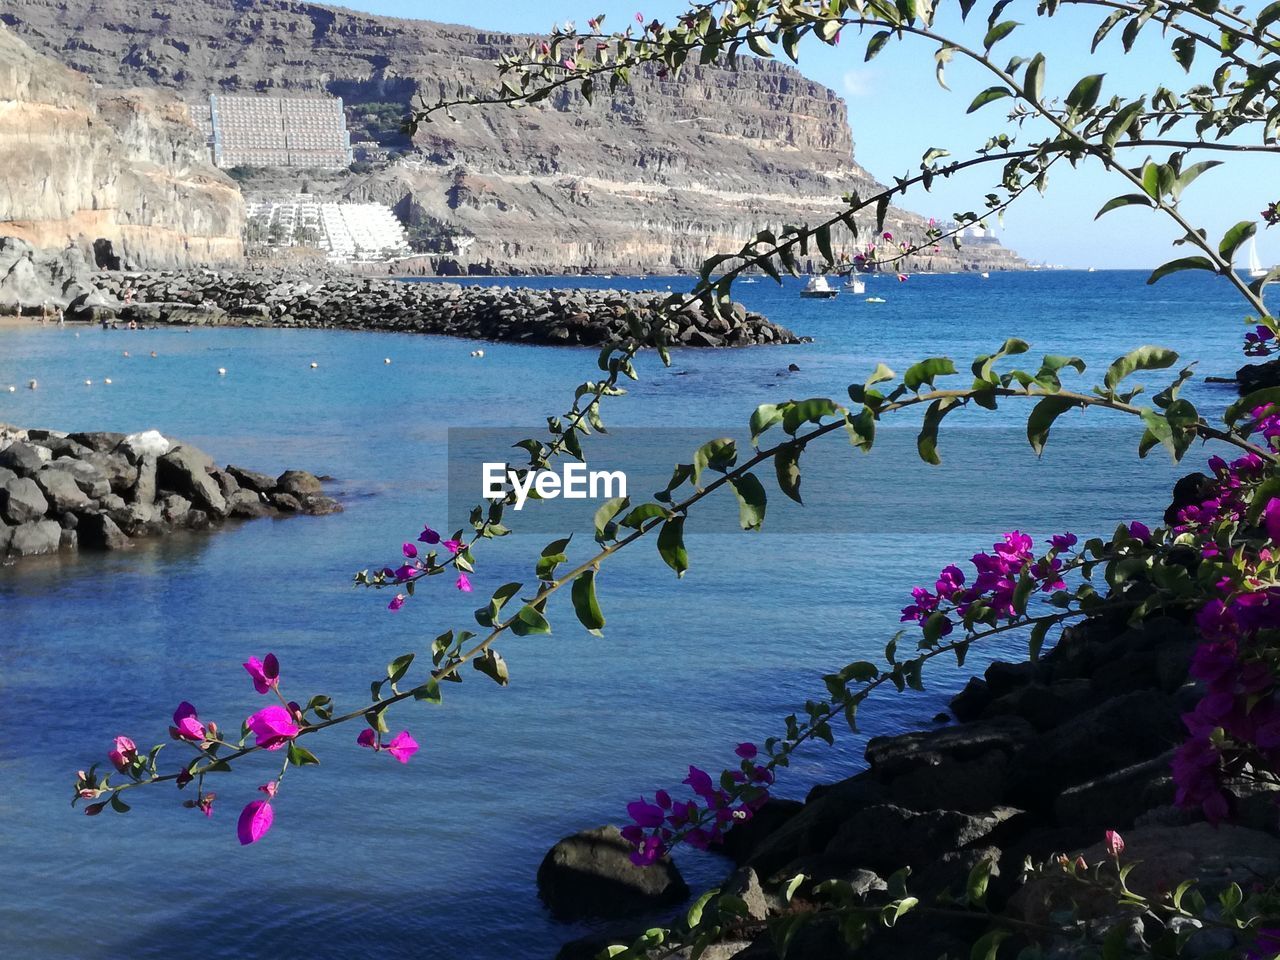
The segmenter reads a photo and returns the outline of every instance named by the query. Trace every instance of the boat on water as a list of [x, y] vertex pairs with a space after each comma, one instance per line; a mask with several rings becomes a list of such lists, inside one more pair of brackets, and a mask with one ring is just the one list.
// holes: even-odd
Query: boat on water
[[1248, 257], [1248, 273], [1251, 278], [1257, 279], [1267, 276], [1268, 270], [1262, 266], [1256, 247], [1256, 238], [1251, 238]]
[[981, 279], [990, 279], [990, 273], [985, 271], [980, 274]]
[[844, 289], [854, 294], [863, 294], [866, 290], [865, 282], [855, 277], [850, 276], [843, 285]]
[[822, 299], [833, 299], [839, 295], [839, 290], [830, 286], [825, 276], [816, 276], [811, 278], [799, 295], [803, 298]]
[[756, 278], [748, 276], [739, 282], [746, 284], [753, 284], [758, 282]]
[[884, 298], [874, 296], [866, 298], [865, 302], [870, 303], [883, 303], [887, 302]]

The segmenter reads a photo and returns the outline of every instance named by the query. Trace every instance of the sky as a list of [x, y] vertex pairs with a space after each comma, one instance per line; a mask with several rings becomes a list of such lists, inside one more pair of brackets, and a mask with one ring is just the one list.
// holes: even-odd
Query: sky
[[[935, 82], [933, 49], [916, 40], [890, 44], [871, 63], [863, 62], [867, 37], [845, 35], [836, 49], [812, 40], [801, 45], [799, 68], [805, 75], [832, 88], [847, 102], [857, 161], [882, 181], [918, 170], [922, 155], [931, 147], [949, 149], [954, 157], [965, 157], [994, 134], [1011, 131], [1004, 104], [995, 104], [966, 117], [965, 110], [975, 94], [994, 82], [977, 67], [954, 61], [947, 71], [948, 93]], [[1171, 244], [1180, 233], [1161, 213], [1132, 207], [1115, 211], [1096, 223], [1093, 215], [1111, 196], [1131, 192], [1129, 185], [1090, 160], [1075, 171], [1061, 163], [1052, 171], [1046, 197], [1026, 194], [1008, 211], [999, 234], [1006, 244], [1033, 261], [1072, 267], [1123, 268], [1150, 267], [1188, 252]], [[1103, 96], [1146, 93], [1160, 82], [1180, 91], [1191, 85], [1154, 29], [1149, 27], [1128, 57], [1122, 54], [1117, 29], [1093, 57], [1088, 48], [1102, 13], [1073, 10], [1037, 24], [1033, 0], [1013, 0], [1001, 17], [1025, 23], [997, 48], [1005, 56], [1045, 53], [1047, 95], [1063, 95], [1084, 74], [1105, 73]], [[573, 20], [585, 27], [586, 18], [605, 12], [607, 28], [622, 29], [639, 13], [671, 22], [687, 5], [674, 0], [471, 0], [465, 5], [424, 0], [349, 0], [344, 5], [367, 12], [456, 23], [493, 30], [544, 33], [555, 23]], [[1267, 203], [1280, 199], [1276, 157], [1230, 155], [1229, 163], [1202, 176], [1184, 197], [1183, 207], [1192, 222], [1217, 237], [1238, 220], [1255, 219]], [[978, 210], [993, 184], [991, 172], [977, 172], [935, 186], [932, 193], [914, 193], [902, 205], [928, 216], [946, 218], [958, 211]], [[1257, 246], [1264, 264], [1280, 262], [1280, 228], [1260, 229]], [[984, 24], [961, 27], [964, 36], [980, 40]], [[939, 28], [957, 29], [956, 20], [939, 19]], [[1147, 155], [1133, 151], [1131, 166], [1141, 163]]]

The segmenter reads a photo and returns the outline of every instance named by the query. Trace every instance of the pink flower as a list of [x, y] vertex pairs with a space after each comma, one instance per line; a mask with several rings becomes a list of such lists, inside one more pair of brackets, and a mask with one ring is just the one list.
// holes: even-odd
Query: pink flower
[[466, 592], [472, 592], [472, 586], [468, 576], [464, 573], [461, 573], [456, 582], [456, 586], [459, 591]]
[[137, 759], [137, 751], [135, 743], [128, 737], [120, 736], [115, 738], [113, 750], [109, 752], [108, 757], [118, 771], [123, 772]]
[[237, 826], [237, 833], [241, 845], [248, 845], [257, 842], [270, 830], [275, 816], [269, 800], [255, 800], [246, 805], [239, 818]]
[[216, 794], [212, 793], [207, 793], [200, 796], [197, 802], [197, 806], [206, 818], [211, 818], [213, 810], [213, 804]]
[[358, 735], [357, 740], [359, 746], [373, 748], [375, 751], [380, 749], [374, 732], [371, 728], [366, 728]]
[[278, 661], [274, 654], [268, 653], [263, 661], [252, 655], [243, 665], [252, 678], [255, 690], [260, 694], [266, 694], [272, 689], [278, 686], [279, 670]]
[[410, 758], [418, 751], [419, 745], [407, 731], [401, 731], [391, 741], [385, 749], [398, 761], [402, 764], [408, 763]]
[[1271, 498], [1264, 509], [1264, 524], [1268, 539], [1275, 543], [1280, 543], [1280, 498]]
[[455, 555], [461, 552], [464, 548], [464, 544], [458, 540], [451, 539], [443, 541], [443, 546]]
[[424, 528], [418, 539], [419, 541], [430, 545], [434, 545], [440, 543], [441, 538], [439, 533], [428, 526], [424, 526]]
[[755, 745], [749, 742], [739, 743], [735, 750], [736, 755], [741, 758], [749, 760], [754, 759], [757, 755], [758, 751]]
[[404, 557], [412, 559], [418, 557], [418, 551], [415, 545], [409, 542], [405, 542], [402, 546], [402, 550]]
[[404, 605], [406, 598], [404, 594], [397, 594], [390, 602], [388, 605], [388, 609], [394, 612], [400, 610]]
[[1130, 536], [1134, 539], [1144, 543], [1149, 543], [1151, 539], [1151, 531], [1146, 525], [1138, 521], [1134, 521], [1129, 524], [1128, 529]]
[[635, 18], [637, 22], [643, 24], [644, 22], [644, 15], [640, 12], [636, 12]]
[[273, 799], [278, 789], [278, 781], [272, 781], [259, 786], [258, 790], [266, 794], [269, 799]]
[[1114, 859], [1118, 859], [1125, 848], [1125, 843], [1121, 835], [1117, 832], [1112, 830], [1105, 831], [1105, 848], [1107, 855]]
[[893, 236], [891, 232], [887, 231], [883, 233], [883, 239], [886, 241], [893, 241]]
[[174, 740], [187, 740], [193, 742], [202, 742], [206, 737], [206, 731], [204, 725], [199, 722], [195, 707], [188, 702], [183, 701], [173, 715], [173, 724], [170, 728], [170, 733]]
[[284, 746], [298, 735], [299, 728], [289, 710], [280, 705], [272, 705], [261, 710], [246, 719], [246, 726], [257, 738], [256, 746], [269, 750], [275, 750]]

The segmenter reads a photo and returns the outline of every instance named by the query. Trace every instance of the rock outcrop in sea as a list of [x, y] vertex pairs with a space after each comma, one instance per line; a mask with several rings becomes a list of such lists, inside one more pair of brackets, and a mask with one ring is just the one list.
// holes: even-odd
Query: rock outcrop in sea
[[[762, 228], [823, 220], [846, 208], [843, 194], [871, 196], [883, 188], [854, 158], [854, 140], [844, 102], [835, 92], [777, 61], [740, 56], [735, 69], [689, 64], [676, 76], [642, 69], [614, 97], [601, 90], [590, 105], [568, 88], [524, 109], [464, 109], [420, 128], [411, 142], [393, 131], [382, 139], [404, 159], [366, 172], [259, 171], [246, 181], [246, 190], [275, 197], [305, 189], [321, 199], [378, 201], [391, 205], [415, 234], [435, 244], [417, 267], [435, 273], [691, 273], [712, 254], [738, 249]], [[531, 38], [504, 32], [381, 16], [296, 0], [193, 0], [171, 8], [140, 0], [6, 0], [2, 20], [37, 49], [108, 87], [160, 87], [193, 103], [207, 103], [210, 93], [285, 96], [325, 94], [343, 97], [354, 125], [377, 113], [394, 117], [443, 95], [487, 93], [496, 87], [498, 57], [523, 50]], [[908, 271], [1020, 269], [1025, 261], [995, 243], [974, 242], [957, 251], [947, 242], [904, 263]], [[922, 237], [926, 218], [894, 207], [885, 224], [898, 240]], [[877, 233], [868, 215], [858, 241], [836, 232], [836, 248], [854, 251]]]
[[[995, 662], [949, 703], [955, 724], [869, 740], [864, 771], [811, 790], [804, 802], [772, 799], [753, 819], [730, 831], [723, 850], [735, 864], [721, 889], [741, 895], [749, 910], [707, 957], [774, 960], [765, 920], [812, 910], [814, 886], [828, 879], [847, 880], [867, 906], [887, 902], [889, 874], [909, 866], [908, 891], [928, 906], [948, 892], [962, 899], [970, 870], [985, 858], [995, 865], [987, 900], [992, 910], [1023, 923], [1040, 923], [1073, 901], [1098, 935], [1131, 916], [1096, 898], [1081, 901], [1049, 878], [1024, 879], [1024, 861], [1042, 863], [1062, 855], [1095, 864], [1104, 859], [1104, 831], [1119, 830], [1127, 844], [1128, 886], [1145, 896], [1158, 896], [1186, 878], [1200, 881], [1200, 891], [1210, 902], [1235, 879], [1268, 883], [1280, 876], [1280, 830], [1274, 786], [1242, 781], [1233, 788], [1234, 823], [1212, 826], [1199, 811], [1175, 807], [1170, 757], [1186, 735], [1181, 718], [1199, 699], [1197, 684], [1188, 677], [1189, 658], [1198, 641], [1190, 623], [1161, 617], [1132, 628], [1116, 620], [1095, 619], [1067, 629], [1056, 647], [1037, 663]], [[789, 960], [881, 960], [968, 955], [987, 924], [952, 911], [907, 913], [893, 928], [880, 928], [856, 954], [844, 945], [833, 922], [817, 919], [797, 933], [787, 953]], [[586, 960], [612, 941], [628, 943], [658, 920], [650, 909], [643, 926], [623, 927], [564, 946], [560, 960]], [[1191, 955], [1236, 955], [1229, 931], [1205, 929], [1193, 935]], [[779, 892], [789, 878], [802, 873], [806, 878], [789, 904]], [[1006, 945], [1017, 954], [1017, 935]]]
[[342, 511], [339, 502], [325, 495], [320, 480], [306, 471], [288, 470], [276, 477], [235, 466], [217, 467], [211, 457], [189, 443], [172, 440], [153, 430], [126, 435], [108, 432], [66, 432], [0, 425], [0, 560], [79, 550], [117, 550], [127, 548], [134, 540], [162, 535], [179, 530], [206, 530], [231, 520], [302, 514], [322, 515]]

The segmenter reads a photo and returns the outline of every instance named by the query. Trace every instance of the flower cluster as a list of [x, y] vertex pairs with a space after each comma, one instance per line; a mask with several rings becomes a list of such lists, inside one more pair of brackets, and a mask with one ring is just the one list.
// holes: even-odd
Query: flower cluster
[[[171, 774], [160, 774], [155, 761], [163, 745], [156, 746], [147, 754], [140, 753], [135, 742], [127, 736], [116, 736], [107, 756], [113, 768], [133, 781], [119, 786], [110, 784], [110, 776], [99, 778], [94, 770], [76, 772], [76, 799], [96, 800], [85, 808], [86, 815], [96, 816], [109, 804], [121, 813], [130, 809], [119, 797], [121, 789], [155, 780], [173, 780], [180, 790], [197, 781], [197, 795], [182, 804], [210, 818], [213, 814], [215, 793], [203, 791], [204, 774], [215, 765], [225, 765], [230, 758], [219, 757], [219, 750], [243, 751], [250, 749], [277, 751], [288, 748], [288, 753], [276, 779], [257, 788], [265, 797], [251, 801], [242, 810], [237, 823], [237, 835], [241, 844], [257, 843], [271, 828], [274, 821], [273, 802], [288, 766], [319, 762], [308, 752], [294, 743], [308, 729], [307, 712], [313, 709], [322, 720], [330, 718], [328, 697], [314, 697], [305, 710], [296, 702], [286, 700], [280, 691], [280, 663], [276, 656], [270, 652], [264, 657], [251, 656], [242, 664], [258, 694], [273, 694], [281, 701], [253, 712], [243, 722], [243, 735], [237, 743], [223, 738], [216, 723], [201, 719], [195, 706], [183, 700], [174, 712], [169, 731], [171, 740], [191, 746], [196, 755]], [[420, 748], [408, 731], [402, 731], [384, 745], [372, 728], [360, 734], [356, 742], [377, 752], [384, 751], [404, 765]]]
[[[431, 552], [422, 558], [416, 543], [407, 541], [402, 544], [401, 551], [404, 561], [398, 568], [386, 567], [381, 570], [381, 578], [396, 585], [413, 583], [425, 576], [440, 572], [442, 568], [435, 563], [435, 553]], [[471, 569], [467, 552], [468, 546], [461, 538], [461, 533], [450, 539], [442, 539], [441, 535], [429, 526], [425, 526], [416, 541], [432, 546], [439, 544], [449, 551], [453, 564], [460, 571], [454, 586], [461, 592], [471, 592], [473, 588], [467, 571]], [[407, 599], [405, 594], [397, 593], [387, 606], [393, 612], [402, 609]]]
[[741, 761], [739, 769], [725, 772], [718, 786], [707, 772], [691, 765], [683, 783], [689, 786], [694, 796], [685, 801], [675, 800], [666, 790], [657, 790], [652, 803], [643, 798], [628, 805], [627, 810], [632, 822], [621, 830], [622, 836], [632, 845], [631, 861], [640, 866], [651, 865], [669, 852], [675, 844], [682, 841], [698, 849], [705, 850], [722, 842], [725, 833], [733, 824], [749, 820], [768, 798], [768, 789], [774, 778], [771, 766], [757, 764], [758, 748], [752, 743], [741, 743], [734, 751]]
[[1261, 217], [1268, 227], [1280, 223], [1280, 201], [1270, 203], [1261, 213]]
[[[1060, 554], [1070, 550], [1077, 542], [1076, 535], [1065, 533], [1051, 537], [1049, 553], [1038, 557], [1033, 553], [1032, 537], [1015, 530], [1005, 534], [1002, 539], [994, 544], [991, 552], [979, 552], [970, 559], [977, 573], [972, 583], [968, 584], [965, 572], [953, 564], [943, 569], [931, 590], [923, 586], [912, 588], [913, 603], [902, 609], [901, 622], [931, 623], [939, 636], [947, 636], [954, 628], [954, 617], [964, 618], [976, 604], [995, 612], [998, 619], [1011, 619], [1017, 616], [1015, 595], [1024, 576], [1029, 578], [1040, 592], [1051, 593], [1066, 587], [1061, 575], [1063, 564]], [[1149, 536], [1149, 530], [1136, 523], [1130, 534]]]
[[1244, 337], [1243, 350], [1246, 356], [1257, 357], [1266, 357], [1275, 352], [1278, 347], [1275, 333], [1267, 327], [1259, 324], [1254, 330], [1246, 333]]
[[[1208, 465], [1213, 474], [1213, 481], [1202, 498], [1178, 508], [1174, 517], [1172, 529], [1175, 535], [1205, 532], [1219, 522], [1240, 522], [1244, 518], [1252, 492], [1264, 476], [1265, 464], [1257, 454], [1249, 453], [1229, 462], [1217, 455], [1209, 458]], [[1210, 538], [1202, 546], [1202, 553], [1207, 557], [1217, 556], [1218, 548]]]

